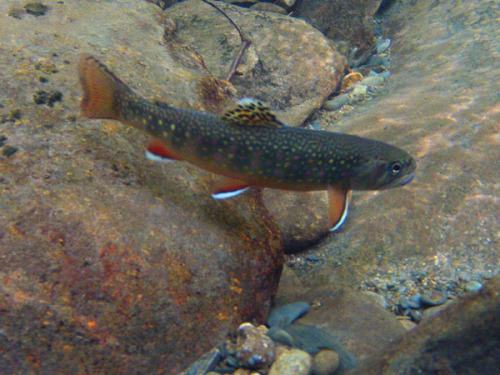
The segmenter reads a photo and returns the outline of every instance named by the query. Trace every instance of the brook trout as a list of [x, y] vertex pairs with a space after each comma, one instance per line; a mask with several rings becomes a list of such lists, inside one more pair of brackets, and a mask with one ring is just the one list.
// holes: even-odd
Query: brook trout
[[183, 160], [222, 176], [213, 193], [214, 198], [221, 199], [238, 195], [250, 186], [299, 191], [327, 190], [329, 198], [329, 218], [331, 230], [336, 230], [342, 225], [347, 215], [350, 190], [369, 190], [386, 189], [401, 186], [411, 181], [417, 164], [410, 155], [398, 148], [378, 141], [345, 134], [289, 127], [279, 122], [274, 114], [259, 101], [244, 99], [220, 117], [204, 113], [175, 108], [165, 103], [154, 103], [144, 99], [134, 92], [93, 56], [82, 55], [79, 65], [79, 76], [83, 91], [81, 110], [85, 117], [116, 120], [148, 133], [153, 139], [145, 155], [154, 160]]

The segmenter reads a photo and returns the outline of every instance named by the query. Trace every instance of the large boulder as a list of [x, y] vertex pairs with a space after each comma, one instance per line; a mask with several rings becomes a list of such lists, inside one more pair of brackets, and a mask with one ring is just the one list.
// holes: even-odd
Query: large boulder
[[159, 165], [146, 160], [143, 150], [148, 138], [135, 130], [112, 121], [91, 121], [79, 116], [80, 89], [76, 69], [79, 54], [85, 52], [97, 55], [126, 82], [146, 97], [162, 97], [167, 91], [177, 103], [187, 102], [201, 76], [175, 62], [161, 44], [164, 16], [159, 8], [145, 2], [123, 0], [116, 2], [48, 2], [45, 14], [31, 15], [4, 2], [0, 4], [0, 120], [0, 313], [0, 373], [177, 373], [199, 355], [224, 338], [229, 330], [245, 320], [264, 321], [277, 286], [283, 260], [281, 240], [277, 228], [263, 206], [258, 191], [233, 200], [214, 201], [210, 193], [213, 176], [183, 163]]

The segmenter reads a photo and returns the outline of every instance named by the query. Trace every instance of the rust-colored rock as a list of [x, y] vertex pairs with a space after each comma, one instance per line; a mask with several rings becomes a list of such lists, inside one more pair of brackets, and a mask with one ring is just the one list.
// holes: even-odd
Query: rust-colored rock
[[[7, 3], [0, 4], [0, 11], [9, 27], [0, 27], [0, 96], [1, 100], [0, 119], [18, 109], [21, 115], [0, 124], [1, 148], [16, 147], [17, 153], [0, 155], [0, 373], [26, 373], [76, 374], [177, 373], [225, 337], [230, 329], [247, 320], [264, 321], [277, 285], [283, 261], [282, 246], [278, 230], [264, 208], [257, 190], [233, 200], [215, 201], [210, 193], [213, 176], [183, 163], [160, 165], [146, 160], [143, 150], [147, 140], [143, 135], [116, 122], [84, 119], [78, 116], [80, 89], [76, 72], [76, 62], [81, 52], [94, 52], [143, 95], [161, 97], [160, 82], [168, 77], [174, 100], [182, 103], [184, 93], [197, 90], [197, 80], [189, 80], [182, 74], [194, 76], [193, 70], [177, 68], [159, 43], [162, 39], [161, 10], [149, 3], [123, 0], [117, 4], [80, 2], [55, 6], [43, 17], [8, 18]], [[51, 107], [33, 103], [33, 93], [40, 89], [61, 90], [63, 99]], [[55, 70], [41, 73], [37, 68], [39, 61], [55, 66]], [[146, 69], [143, 61], [157, 63]]]

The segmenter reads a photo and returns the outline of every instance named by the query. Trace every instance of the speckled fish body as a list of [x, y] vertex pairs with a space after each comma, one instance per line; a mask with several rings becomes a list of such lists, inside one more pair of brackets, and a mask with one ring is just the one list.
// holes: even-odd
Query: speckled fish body
[[197, 166], [229, 178], [219, 189], [236, 190], [249, 186], [256, 186], [299, 191], [334, 190], [345, 198], [348, 190], [365, 190], [384, 189], [399, 186], [412, 180], [415, 164], [414, 159], [405, 152], [388, 144], [351, 135], [283, 126], [260, 102], [245, 99], [222, 117], [172, 107], [166, 104], [150, 102], [137, 95], [93, 57], [87, 55], [82, 57], [79, 68], [80, 78], [84, 92], [81, 108], [84, 115], [91, 118], [108, 118], [117, 120], [149, 133], [154, 140], [149, 149], [150, 153], [168, 158], [187, 161]]

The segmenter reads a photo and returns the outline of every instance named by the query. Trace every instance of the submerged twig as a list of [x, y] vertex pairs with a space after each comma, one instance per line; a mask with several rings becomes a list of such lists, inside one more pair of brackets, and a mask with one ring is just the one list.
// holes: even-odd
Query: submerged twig
[[242, 43], [241, 44], [240, 49], [237, 55], [230, 68], [229, 74], [226, 78], [226, 81], [230, 81], [231, 79], [236, 73], [237, 68], [240, 63], [246, 49], [250, 46], [251, 42], [243, 33], [236, 23], [222, 10], [217, 6], [209, 1], [205, 0], [201, 1], [211, 6], [221, 13], [236, 29], [240, 37]]

